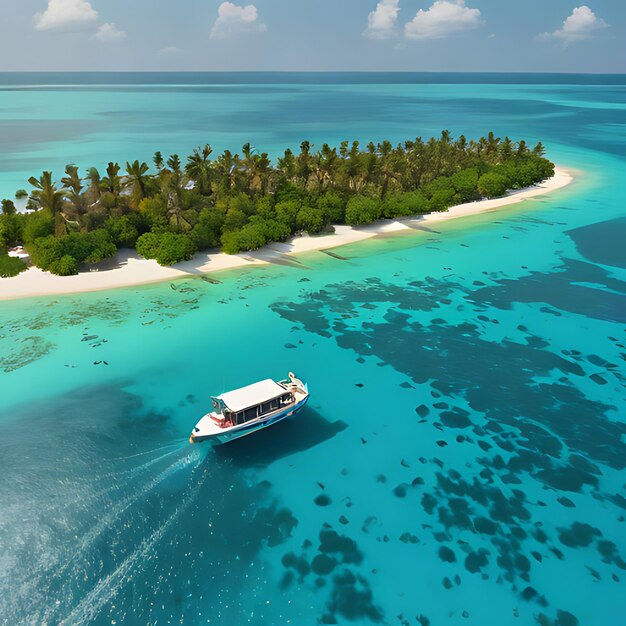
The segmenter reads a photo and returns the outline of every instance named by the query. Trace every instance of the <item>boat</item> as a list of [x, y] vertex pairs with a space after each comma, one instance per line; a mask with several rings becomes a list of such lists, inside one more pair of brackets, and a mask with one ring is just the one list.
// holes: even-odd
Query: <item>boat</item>
[[207, 441], [215, 445], [224, 444], [251, 434], [281, 421], [299, 412], [307, 403], [309, 397], [308, 386], [290, 372], [287, 379], [277, 382], [272, 379], [266, 379], [212, 398], [213, 410], [202, 417], [194, 428], [189, 441], [193, 444]]

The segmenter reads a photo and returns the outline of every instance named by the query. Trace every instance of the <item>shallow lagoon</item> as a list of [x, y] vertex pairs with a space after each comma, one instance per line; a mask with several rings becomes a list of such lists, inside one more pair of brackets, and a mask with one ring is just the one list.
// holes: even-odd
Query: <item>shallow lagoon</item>
[[[426, 134], [448, 124], [450, 109], [466, 112], [467, 134], [490, 118], [517, 133], [542, 136], [558, 164], [584, 170], [573, 185], [557, 193], [492, 213], [338, 249], [301, 255], [294, 262], [112, 292], [10, 302], [0, 304], [0, 471], [0, 615], [9, 623], [207, 623], [302, 624], [329, 623], [602, 625], [616, 623], [626, 608], [621, 590], [626, 572], [624, 466], [626, 462], [626, 295], [623, 240], [625, 196], [619, 182], [624, 165], [624, 87], [454, 86], [449, 106], [443, 110], [421, 95], [442, 86], [368, 85], [376, 94], [361, 110], [365, 132], [396, 133], [403, 122]], [[314, 396], [300, 418], [218, 451], [187, 445], [187, 435], [212, 393], [291, 369], [308, 381]], [[350, 88], [328, 85], [313, 88], [338, 104]], [[271, 132], [289, 136], [280, 114], [277, 110]], [[384, 120], [378, 114], [381, 95], [394, 108]], [[429, 123], [411, 117], [416, 106], [428, 111]]]

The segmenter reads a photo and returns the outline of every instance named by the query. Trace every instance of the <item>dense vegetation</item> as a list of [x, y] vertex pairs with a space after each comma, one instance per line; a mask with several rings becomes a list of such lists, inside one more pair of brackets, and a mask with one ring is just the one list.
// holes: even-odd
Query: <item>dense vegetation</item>
[[493, 133], [476, 141], [467, 141], [463, 135], [454, 141], [446, 130], [439, 139], [417, 139], [395, 146], [388, 141], [361, 147], [358, 142], [343, 142], [338, 149], [325, 144], [317, 151], [305, 140], [297, 154], [288, 149], [273, 165], [266, 153], [259, 153], [246, 143], [238, 155], [226, 150], [213, 161], [210, 145], [194, 150], [184, 164], [176, 153], [165, 160], [159, 151], [154, 156], [152, 173], [148, 164], [139, 161], [127, 162], [123, 171], [119, 164], [110, 162], [103, 173], [92, 167], [83, 177], [75, 165], [68, 165], [62, 178], [57, 183], [50, 172], [28, 179], [33, 191], [18, 190], [16, 198], [27, 198], [27, 214], [16, 214], [12, 200], [3, 201], [0, 222], [0, 248], [23, 242], [36, 265], [59, 275], [75, 274], [83, 264], [93, 264], [113, 255], [118, 247], [135, 247], [140, 254], [167, 266], [191, 258], [195, 251], [220, 247], [229, 254], [256, 249], [272, 241], [282, 241], [299, 232], [319, 233], [341, 223], [361, 226], [382, 218], [403, 217], [431, 211], [443, 211], [458, 203], [502, 195], [509, 189], [524, 188], [552, 176], [555, 166], [545, 158], [542, 143], [530, 149], [526, 143], [497, 138]]
[[25, 264], [21, 259], [10, 257], [6, 254], [0, 254], [0, 277], [11, 277], [17, 275], [26, 269]]

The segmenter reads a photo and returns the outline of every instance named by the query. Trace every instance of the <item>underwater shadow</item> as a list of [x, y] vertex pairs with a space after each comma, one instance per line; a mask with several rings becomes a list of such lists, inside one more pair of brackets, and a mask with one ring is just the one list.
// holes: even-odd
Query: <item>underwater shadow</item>
[[287, 456], [310, 449], [330, 439], [347, 428], [347, 424], [341, 420], [330, 422], [315, 410], [306, 406], [299, 415], [285, 420], [278, 424], [260, 431], [255, 434], [215, 448], [216, 457], [220, 459], [228, 458], [235, 466], [244, 468], [266, 466]]

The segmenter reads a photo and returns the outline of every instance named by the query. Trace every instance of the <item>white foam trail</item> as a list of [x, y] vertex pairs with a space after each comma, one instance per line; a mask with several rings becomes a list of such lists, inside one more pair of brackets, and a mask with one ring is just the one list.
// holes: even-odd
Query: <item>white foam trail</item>
[[[176, 449], [172, 450], [153, 459], [143, 464], [129, 469], [105, 473], [94, 477], [100, 481], [108, 478], [112, 478], [117, 480], [123, 477], [127, 477], [134, 478], [139, 474], [171, 456], [179, 453], [182, 447], [180, 443], [176, 443]], [[84, 495], [84, 492], [81, 492], [80, 498], [83, 503], [88, 502], [102, 498], [103, 496], [119, 489], [120, 485], [115, 483], [112, 485], [99, 490], [92, 490], [90, 486], [93, 484], [93, 480], [87, 478], [82, 481], [87, 487], [88, 491], [88, 495]], [[150, 451], [145, 453], [141, 453], [135, 456], [141, 456], [145, 454], [152, 453], [172, 446], [167, 445]]]
[[111, 472], [100, 477], [99, 478], [128, 476], [133, 477], [145, 470], [165, 459], [180, 452], [180, 446], [177, 446], [177, 448], [148, 461], [138, 466], [117, 472]]
[[107, 462], [121, 460], [125, 460], [147, 455], [152, 453], [161, 451], [168, 448], [175, 446], [179, 446], [183, 442], [187, 440], [183, 438], [184, 439], [179, 439], [159, 447], [146, 451], [139, 453], [133, 454], [128, 456], [116, 457], [107, 460]]
[[55, 574], [56, 576], [66, 570], [77, 557], [79, 557], [81, 552], [89, 548], [105, 530], [112, 526], [114, 521], [118, 518], [129, 508], [139, 500], [144, 498], [161, 483], [176, 473], [190, 465], [194, 462], [200, 462], [200, 453], [194, 450], [184, 457], [174, 462], [143, 487], [140, 491], [124, 499], [100, 519], [98, 523], [91, 528], [78, 542], [73, 557], [62, 566]]
[[[85, 534], [72, 545], [72, 553], [65, 560], [61, 554], [55, 559], [58, 563], [63, 559], [63, 563], [54, 571], [50, 573], [50, 570], [24, 573], [25, 579], [21, 582], [18, 597], [12, 597], [12, 604], [21, 603], [27, 601], [34, 605], [35, 595], [45, 595], [47, 585], [46, 580], [50, 578], [57, 578], [65, 573], [75, 561], [85, 553], [107, 529], [111, 528], [116, 520], [137, 501], [144, 498], [161, 483], [172, 476], [195, 462], [197, 467], [201, 460], [201, 452], [197, 449], [193, 449], [182, 458], [175, 461], [145, 485], [137, 492], [118, 503], [110, 510]], [[44, 599], [49, 602], [49, 597]]]
[[183, 502], [165, 522], [147, 538], [143, 540], [137, 549], [132, 553], [110, 574], [105, 578], [99, 581], [96, 585], [80, 602], [65, 619], [60, 620], [59, 626], [70, 626], [74, 624], [85, 624], [91, 622], [98, 614], [104, 605], [117, 594], [121, 587], [127, 582], [133, 571], [153, 550], [162, 537], [181, 514], [186, 510], [196, 497], [199, 489], [204, 481], [204, 476], [192, 489]]

